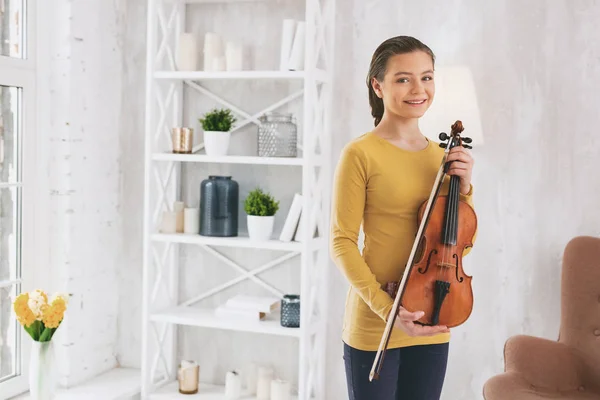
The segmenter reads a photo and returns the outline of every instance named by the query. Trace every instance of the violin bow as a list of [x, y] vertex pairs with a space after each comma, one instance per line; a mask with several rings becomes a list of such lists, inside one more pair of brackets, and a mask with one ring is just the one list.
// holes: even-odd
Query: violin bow
[[[443, 158], [431, 191], [426, 208], [417, 233], [409, 258], [396, 294], [395, 300], [383, 334], [380, 343], [378, 350], [369, 375], [369, 381], [379, 378], [379, 374], [383, 364], [384, 357], [390, 338], [392, 328], [396, 319], [399, 305], [403, 295], [407, 280], [413, 265], [415, 255], [420, 243], [425, 228], [429, 220], [432, 208], [441, 188], [441, 184], [446, 175], [445, 168], [446, 160], [451, 146], [447, 145], [444, 152]], [[455, 126], [460, 123], [461, 129], [463, 124], [458, 121], [453, 125], [453, 131]], [[451, 140], [454, 136], [452, 135], [448, 138]]]

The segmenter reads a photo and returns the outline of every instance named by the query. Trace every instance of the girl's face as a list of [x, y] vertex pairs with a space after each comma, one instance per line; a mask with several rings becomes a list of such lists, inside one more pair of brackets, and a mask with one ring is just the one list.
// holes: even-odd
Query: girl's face
[[387, 61], [386, 72], [382, 83], [373, 78], [372, 85], [376, 94], [383, 99], [386, 113], [402, 118], [418, 118], [424, 115], [433, 100], [435, 92], [433, 62], [430, 55], [421, 51], [417, 51], [409, 53], [394, 55]]

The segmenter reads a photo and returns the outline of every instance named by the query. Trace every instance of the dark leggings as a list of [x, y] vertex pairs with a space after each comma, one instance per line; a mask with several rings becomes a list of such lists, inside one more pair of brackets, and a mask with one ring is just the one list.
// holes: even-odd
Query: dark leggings
[[449, 344], [420, 345], [387, 350], [379, 378], [369, 382], [369, 375], [377, 351], [364, 351], [355, 349], [344, 343], [344, 359], [348, 390], [349, 400], [439, 400], [446, 372]]

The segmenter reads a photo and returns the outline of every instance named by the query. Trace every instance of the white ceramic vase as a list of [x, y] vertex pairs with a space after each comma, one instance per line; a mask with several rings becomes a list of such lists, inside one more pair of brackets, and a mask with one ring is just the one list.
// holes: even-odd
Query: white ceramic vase
[[250, 239], [255, 240], [262, 240], [260, 241], [270, 240], [273, 231], [274, 221], [275, 216], [261, 216], [247, 215], [247, 219], [248, 229]]
[[231, 134], [231, 132], [213, 131], [204, 131], [203, 135], [206, 154], [210, 156], [222, 156], [227, 155]]
[[32, 341], [30, 357], [29, 372], [29, 384], [30, 398], [33, 400], [51, 400], [55, 399], [57, 383], [56, 378], [56, 367], [54, 359], [54, 350], [52, 341], [46, 342], [42, 342]]

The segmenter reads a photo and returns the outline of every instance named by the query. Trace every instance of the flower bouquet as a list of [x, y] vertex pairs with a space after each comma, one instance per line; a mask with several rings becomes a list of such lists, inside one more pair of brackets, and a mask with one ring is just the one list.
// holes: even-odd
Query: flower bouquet
[[59, 293], [55, 294], [50, 300], [45, 292], [40, 290], [35, 290], [31, 292], [24, 292], [17, 296], [13, 304], [14, 310], [18, 321], [33, 340], [30, 357], [29, 374], [30, 397], [36, 400], [53, 399], [56, 387], [54, 358], [51, 339], [63, 320], [68, 302], [68, 295]]

